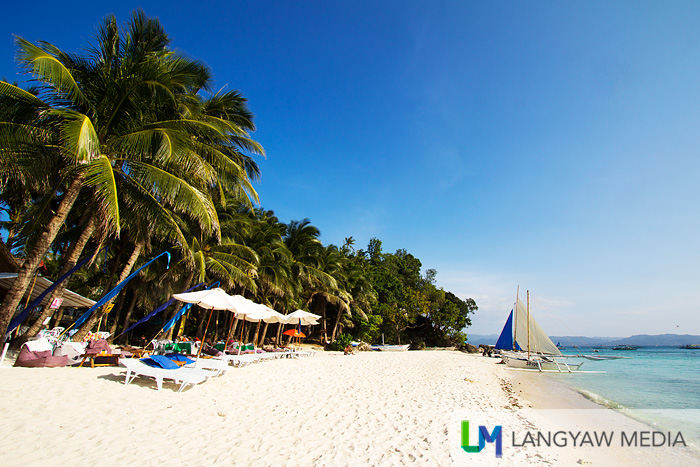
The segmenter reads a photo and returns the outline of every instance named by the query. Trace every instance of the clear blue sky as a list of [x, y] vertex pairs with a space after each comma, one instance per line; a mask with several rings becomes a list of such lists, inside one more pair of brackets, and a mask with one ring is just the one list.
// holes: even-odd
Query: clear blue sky
[[372, 236], [382, 240], [386, 252], [404, 248], [438, 271], [438, 284], [464, 298], [473, 296], [480, 308], [470, 331], [477, 334], [498, 333], [514, 300], [517, 286], [533, 291], [533, 314], [548, 333], [623, 336], [639, 333], [700, 333], [700, 183], [700, 2], [597, 1], [376, 1], [258, 1], [250, 2], [69, 2], [12, 2], [0, 19], [0, 76], [17, 80], [12, 34], [52, 43], [65, 51], [77, 52], [94, 36], [94, 28], [106, 14], [114, 13], [121, 24], [136, 6], [161, 20], [175, 47], [211, 66], [218, 85], [239, 90], [249, 99], [259, 129], [253, 136], [264, 145], [268, 158], [260, 161], [263, 181], [257, 186], [264, 208], [274, 210], [282, 221], [308, 218], [321, 229], [324, 243], [340, 244], [351, 235], [362, 248]]

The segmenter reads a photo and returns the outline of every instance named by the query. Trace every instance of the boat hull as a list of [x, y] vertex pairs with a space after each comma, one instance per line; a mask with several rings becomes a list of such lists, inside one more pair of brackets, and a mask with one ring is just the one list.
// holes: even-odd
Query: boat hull
[[548, 371], [567, 372], [579, 370], [583, 362], [575, 364], [570, 364], [555, 360], [554, 358], [540, 357], [521, 357], [510, 355], [502, 355], [502, 359], [509, 368], [525, 369], [537, 371]]
[[406, 351], [410, 348], [410, 344], [406, 344], [408, 345], [372, 345], [370, 346], [372, 350], [377, 351]]

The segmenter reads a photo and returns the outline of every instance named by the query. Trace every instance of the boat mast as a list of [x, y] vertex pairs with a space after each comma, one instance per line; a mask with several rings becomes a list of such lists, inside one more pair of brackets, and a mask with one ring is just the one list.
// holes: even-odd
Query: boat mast
[[513, 331], [513, 350], [514, 352], [517, 348], [517, 319], [518, 311], [517, 306], [519, 299], [519, 286], [518, 284], [516, 291], [516, 303], [515, 301], [513, 312], [514, 312]]
[[529, 289], [527, 292], [527, 341], [528, 357], [528, 361], [530, 357], [530, 306], [529, 293]]

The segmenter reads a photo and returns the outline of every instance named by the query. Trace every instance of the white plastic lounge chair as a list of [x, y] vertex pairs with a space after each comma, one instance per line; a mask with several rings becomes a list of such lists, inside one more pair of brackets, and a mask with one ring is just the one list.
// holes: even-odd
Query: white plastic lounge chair
[[195, 385], [204, 381], [214, 374], [205, 370], [193, 368], [163, 369], [149, 366], [137, 359], [120, 359], [120, 364], [126, 368], [126, 373], [125, 384], [129, 384], [134, 379], [138, 376], [155, 378], [157, 389], [160, 390], [164, 379], [173, 380], [176, 384], [180, 384], [179, 393], [189, 384]]
[[229, 362], [235, 366], [242, 367], [250, 364], [259, 362], [262, 358], [255, 354], [227, 355], [229, 354], [223, 356], [224, 361]]
[[184, 366], [184, 368], [193, 368], [213, 371], [217, 377], [227, 371], [228, 367], [228, 362], [219, 358], [199, 358], [193, 363]]

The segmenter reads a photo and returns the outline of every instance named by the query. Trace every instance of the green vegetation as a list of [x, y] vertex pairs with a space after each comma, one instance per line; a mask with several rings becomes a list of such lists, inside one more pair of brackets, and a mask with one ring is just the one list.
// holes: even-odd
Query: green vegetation
[[[27, 89], [0, 81], [0, 207], [5, 213], [6, 246], [24, 260], [17, 279], [0, 306], [0, 336], [4, 333], [42, 260], [50, 278], [60, 277], [89, 253], [108, 245], [108, 249], [55, 290], [51, 298], [60, 297], [64, 286], [97, 299], [158, 253], [168, 250], [174, 255], [169, 270], [164, 262], [155, 262], [116, 296], [111, 313], [105, 308], [93, 314], [73, 338], [80, 339], [97, 326], [116, 334], [175, 294], [201, 282], [217, 282], [230, 293], [241, 294], [286, 313], [302, 307], [323, 317], [314, 337], [341, 345], [354, 338], [376, 343], [384, 333], [388, 343], [412, 342], [438, 346], [464, 343], [463, 329], [470, 324], [469, 315], [478, 308], [472, 299], [464, 301], [435, 286], [436, 271], [429, 269], [421, 276], [421, 262], [404, 250], [383, 254], [381, 240], [372, 239], [365, 250], [355, 251], [352, 237], [341, 247], [321, 244], [319, 230], [306, 219], [282, 224], [272, 212], [254, 206], [259, 202], [252, 184], [261, 175], [253, 157], [265, 152], [248, 134], [256, 129], [246, 99], [237, 91], [212, 91], [212, 73], [204, 64], [170, 50], [168, 37], [158, 21], [138, 10], [122, 29], [113, 17], [106, 18], [98, 29], [95, 41], [84, 55], [69, 54], [48, 43], [33, 44], [17, 37], [18, 63], [35, 84]], [[182, 332], [201, 335], [204, 313], [189, 313]], [[164, 312], [165, 317], [137, 330], [150, 339], [161, 322], [175, 314], [174, 306]], [[223, 337], [231, 314], [216, 313], [214, 338]], [[53, 311], [45, 309], [25, 335], [34, 336]], [[268, 326], [254, 328], [260, 342], [267, 336]]]

